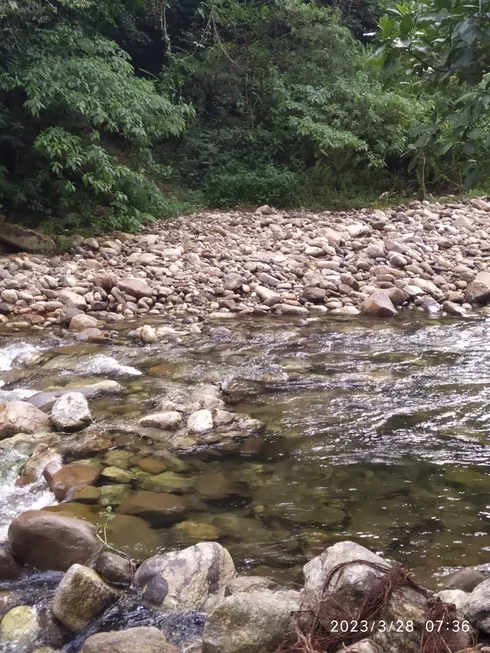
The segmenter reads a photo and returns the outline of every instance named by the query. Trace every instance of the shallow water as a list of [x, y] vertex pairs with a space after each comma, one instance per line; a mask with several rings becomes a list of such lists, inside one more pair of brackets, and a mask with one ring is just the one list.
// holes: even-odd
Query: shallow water
[[[180, 454], [183, 478], [190, 479], [185, 497], [188, 507], [184, 527], [156, 519], [114, 522], [114, 542], [137, 558], [216, 536], [231, 552], [241, 572], [265, 574], [281, 581], [300, 582], [302, 564], [333, 542], [352, 538], [415, 571], [419, 579], [434, 585], [436, 576], [464, 565], [490, 565], [490, 347], [490, 320], [483, 316], [464, 321], [429, 319], [406, 314], [390, 322], [365, 323], [325, 319], [313, 321], [251, 320], [225, 324], [234, 332], [232, 341], [214, 342], [205, 335], [183, 336], [180, 342], [137, 347], [123, 336], [113, 345], [87, 345], [39, 337], [35, 334], [0, 338], [0, 390], [44, 390], [115, 378], [125, 388], [121, 397], [101, 397], [90, 402], [98, 428], [116, 447], [141, 456], [158, 457], [163, 444], [138, 438], [130, 429], [131, 421], [151, 412], [156, 400], [172, 389], [188, 392], [198, 383], [236, 378], [243, 389], [241, 401], [230, 408], [264, 421], [266, 433], [240, 443], [202, 447], [199, 451]], [[53, 501], [43, 483], [27, 488], [14, 488], [19, 455], [0, 462], [0, 537], [15, 514]], [[103, 507], [77, 507], [78, 512], [96, 515]]]

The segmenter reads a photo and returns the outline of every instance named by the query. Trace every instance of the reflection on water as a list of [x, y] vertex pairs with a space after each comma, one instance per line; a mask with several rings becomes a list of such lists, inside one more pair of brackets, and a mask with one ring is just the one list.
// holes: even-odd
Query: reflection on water
[[[267, 427], [266, 434], [234, 446], [219, 446], [181, 455], [181, 474], [190, 479], [185, 496], [187, 510], [175, 523], [163, 524], [151, 514], [145, 515], [146, 527], [157, 550], [190, 544], [201, 539], [218, 539], [230, 550], [240, 569], [296, 581], [303, 562], [337, 540], [352, 538], [406, 565], [423, 579], [459, 566], [490, 563], [490, 350], [487, 345], [490, 323], [484, 316], [465, 322], [428, 320], [405, 314], [390, 323], [362, 323], [322, 320], [302, 324], [283, 320], [242, 321], [232, 325], [233, 340], [215, 343], [204, 335], [183, 336], [181, 341], [138, 347], [124, 340], [112, 346], [92, 345], [53, 349], [42, 366], [26, 366], [14, 377], [0, 374], [6, 389], [24, 388], [45, 390], [55, 385], [74, 385], [82, 377], [115, 378], [126, 388], [123, 397], [102, 397], [91, 402], [95, 417], [108, 427], [115, 420], [135, 418], [151, 412], [155, 399], [171, 388], [187, 389], [198, 382], [219, 383], [234, 381], [241, 389], [233, 409], [264, 421]], [[158, 459], [162, 444], [125, 436], [116, 440], [129, 453]], [[13, 504], [6, 489], [12, 480], [0, 480], [0, 504]], [[0, 347], [0, 365], [10, 354], [12, 343]]]

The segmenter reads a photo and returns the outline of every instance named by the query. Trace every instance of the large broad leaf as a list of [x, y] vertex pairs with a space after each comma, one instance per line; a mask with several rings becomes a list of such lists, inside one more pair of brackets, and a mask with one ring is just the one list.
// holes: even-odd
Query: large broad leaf
[[412, 15], [408, 14], [407, 14], [405, 15], [404, 15], [400, 23], [400, 30], [401, 34], [405, 35], [409, 33], [413, 26], [414, 22]]
[[464, 182], [464, 185], [466, 189], [473, 187], [478, 180], [482, 175], [482, 170], [473, 166], [472, 168], [467, 169]]

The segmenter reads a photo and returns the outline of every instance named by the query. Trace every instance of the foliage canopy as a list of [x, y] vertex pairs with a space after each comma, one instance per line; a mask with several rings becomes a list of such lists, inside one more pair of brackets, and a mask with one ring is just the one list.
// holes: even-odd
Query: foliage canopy
[[[317, 205], [340, 193], [416, 189], [418, 184], [455, 184], [462, 164], [477, 168], [489, 143], [486, 114], [488, 105], [487, 0], [474, 7], [459, 0], [433, 0], [434, 4], [413, 0], [394, 6], [385, 0], [136, 0], [0, 0], [0, 209], [11, 218], [34, 223], [46, 222], [56, 229], [85, 226], [134, 230], [146, 221], [184, 208], [173, 196], [183, 194], [195, 207], [269, 202], [282, 206]], [[367, 34], [387, 7], [390, 16], [380, 17], [381, 56], [385, 70], [374, 64]]]
[[382, 59], [386, 70], [403, 83], [419, 87], [420, 91], [439, 95], [440, 100], [435, 108], [430, 123], [416, 128], [418, 138], [414, 147], [427, 150], [431, 147], [441, 157], [451, 150], [467, 161], [466, 185], [472, 185], [480, 174], [485, 173], [487, 154], [490, 143], [490, 0], [468, 0], [412, 0], [396, 5], [389, 9], [389, 14], [380, 18], [380, 34], [381, 46], [377, 53]]

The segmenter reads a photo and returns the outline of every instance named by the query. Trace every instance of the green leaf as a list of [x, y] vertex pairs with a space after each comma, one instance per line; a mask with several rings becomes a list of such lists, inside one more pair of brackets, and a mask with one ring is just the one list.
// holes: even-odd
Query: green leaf
[[400, 32], [404, 35], [408, 34], [412, 28], [414, 23], [413, 18], [410, 14], [405, 14], [402, 19], [400, 23]]

